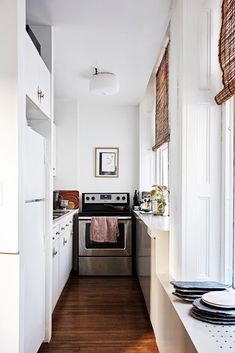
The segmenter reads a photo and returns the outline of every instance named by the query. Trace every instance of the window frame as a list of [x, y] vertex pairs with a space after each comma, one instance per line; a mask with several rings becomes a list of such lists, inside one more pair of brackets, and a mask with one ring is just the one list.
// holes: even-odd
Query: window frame
[[[169, 144], [168, 142], [160, 146], [156, 151], [156, 155], [155, 159], [156, 163], [155, 176], [155, 180], [157, 185], [163, 185], [169, 188]], [[165, 158], [164, 154], [166, 151], [167, 161], [167, 168], [168, 169], [164, 168], [164, 158]], [[167, 179], [167, 182], [164, 181]]]
[[234, 228], [233, 224], [235, 220], [234, 207], [234, 178], [235, 174], [234, 163], [234, 129], [235, 107], [235, 101], [233, 97], [223, 104], [222, 111], [222, 183], [221, 206], [221, 232], [222, 236], [221, 241], [221, 256], [222, 260], [221, 273], [222, 280], [227, 283], [231, 284], [235, 282], [235, 277], [234, 273], [235, 265], [234, 259], [235, 261]]

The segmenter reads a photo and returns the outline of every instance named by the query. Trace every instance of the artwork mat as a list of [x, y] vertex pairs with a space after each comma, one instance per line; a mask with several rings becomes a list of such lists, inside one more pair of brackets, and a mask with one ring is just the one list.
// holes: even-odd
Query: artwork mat
[[[95, 177], [106, 178], [115, 178], [119, 177], [119, 148], [117, 147], [96, 147], [95, 150]], [[113, 155], [113, 161], [114, 165], [113, 166], [115, 168], [112, 168], [112, 157]], [[102, 168], [105, 168], [106, 166], [106, 170], [102, 170]], [[103, 158], [107, 158], [105, 159], [103, 161]]]

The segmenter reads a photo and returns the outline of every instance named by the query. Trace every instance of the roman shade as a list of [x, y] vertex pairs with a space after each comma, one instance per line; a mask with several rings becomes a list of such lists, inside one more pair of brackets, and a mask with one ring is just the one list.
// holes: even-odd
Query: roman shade
[[215, 99], [218, 105], [223, 103], [233, 96], [235, 95], [235, 0], [223, 0], [222, 7], [222, 22], [219, 41], [219, 60], [222, 71], [222, 81], [224, 86], [223, 90], [216, 95]]
[[170, 140], [169, 118], [168, 117], [168, 73], [169, 69], [168, 50], [169, 44], [165, 51], [161, 62], [156, 75], [156, 100], [155, 123], [155, 144], [152, 149], [154, 151], [162, 145]]

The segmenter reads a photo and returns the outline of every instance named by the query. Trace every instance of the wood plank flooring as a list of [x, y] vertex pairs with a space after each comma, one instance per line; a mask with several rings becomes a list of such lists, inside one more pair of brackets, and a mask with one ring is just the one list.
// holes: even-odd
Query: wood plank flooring
[[39, 351], [41, 353], [146, 353], [158, 353], [154, 335], [149, 319], [142, 294], [137, 279], [133, 277], [83, 277], [71, 276], [54, 311], [53, 318], [53, 336], [50, 344], [43, 344]]

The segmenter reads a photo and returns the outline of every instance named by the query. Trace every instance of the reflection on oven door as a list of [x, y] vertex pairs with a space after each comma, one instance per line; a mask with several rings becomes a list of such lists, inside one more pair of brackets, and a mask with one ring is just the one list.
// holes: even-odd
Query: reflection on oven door
[[91, 256], [93, 257], [79, 257], [79, 275], [84, 276], [91, 276], [89, 275], [96, 276], [128, 276], [132, 275], [132, 257], [97, 257]]

